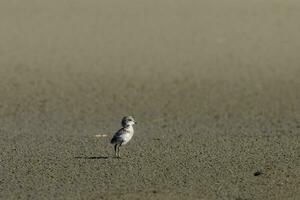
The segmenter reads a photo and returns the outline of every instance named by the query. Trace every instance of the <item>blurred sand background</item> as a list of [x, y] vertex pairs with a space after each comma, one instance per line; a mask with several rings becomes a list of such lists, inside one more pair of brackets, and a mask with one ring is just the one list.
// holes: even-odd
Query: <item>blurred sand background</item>
[[[171, 0], [158, 1], [82, 0], [0, 0], [0, 199], [232, 199], [237, 200], [272, 199], [300, 199], [300, 2], [293, 0], [218, 0], [187, 1]], [[121, 151], [123, 158], [119, 160], [112, 158], [113, 148], [109, 143], [110, 136], [119, 128], [121, 117], [128, 114], [135, 116], [139, 123], [133, 140]], [[95, 134], [107, 134], [109, 137], [95, 138]], [[254, 176], [255, 171], [262, 171], [262, 175]]]

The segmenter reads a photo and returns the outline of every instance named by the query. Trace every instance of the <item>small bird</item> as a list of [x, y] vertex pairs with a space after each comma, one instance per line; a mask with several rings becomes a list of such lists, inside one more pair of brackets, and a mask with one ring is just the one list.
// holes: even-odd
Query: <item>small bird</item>
[[137, 124], [137, 123], [132, 116], [124, 116], [121, 122], [122, 128], [116, 132], [113, 136], [111, 140], [111, 144], [114, 144], [115, 156], [118, 158], [120, 158], [120, 146], [127, 144], [131, 139], [134, 134], [133, 124]]

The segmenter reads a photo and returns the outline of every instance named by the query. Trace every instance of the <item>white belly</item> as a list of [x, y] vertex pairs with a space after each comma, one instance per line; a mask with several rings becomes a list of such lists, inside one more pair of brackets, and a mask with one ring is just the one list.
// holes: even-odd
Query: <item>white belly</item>
[[123, 134], [121, 137], [123, 141], [122, 144], [123, 145], [127, 144], [131, 139], [133, 135], [133, 133], [125, 133], [127, 134]]

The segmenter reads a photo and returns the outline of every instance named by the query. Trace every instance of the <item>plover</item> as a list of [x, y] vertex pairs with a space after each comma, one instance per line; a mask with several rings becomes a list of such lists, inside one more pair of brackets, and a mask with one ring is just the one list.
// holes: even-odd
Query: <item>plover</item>
[[131, 139], [134, 133], [133, 125], [137, 123], [132, 116], [124, 116], [121, 122], [122, 128], [115, 133], [111, 140], [111, 144], [114, 144], [115, 156], [118, 158], [120, 158], [120, 146], [127, 144]]

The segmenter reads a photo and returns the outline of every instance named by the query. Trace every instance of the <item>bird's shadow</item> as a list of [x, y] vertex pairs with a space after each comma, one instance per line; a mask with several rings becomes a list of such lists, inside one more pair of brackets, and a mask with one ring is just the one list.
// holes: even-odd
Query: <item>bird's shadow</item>
[[73, 158], [77, 159], [107, 159], [110, 157], [106, 156], [77, 156]]

